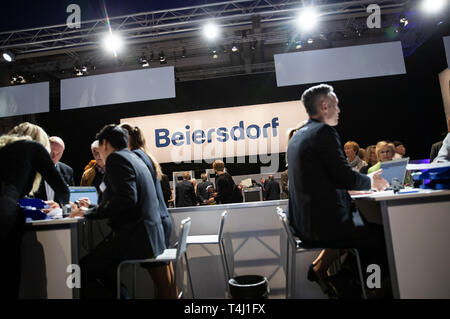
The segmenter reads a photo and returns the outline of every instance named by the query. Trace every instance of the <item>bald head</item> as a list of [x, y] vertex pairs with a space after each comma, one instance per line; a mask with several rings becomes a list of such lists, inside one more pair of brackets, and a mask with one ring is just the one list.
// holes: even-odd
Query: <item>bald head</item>
[[64, 141], [59, 137], [55, 136], [50, 136], [52, 137], [49, 137], [51, 152], [51, 158], [55, 165], [58, 163], [62, 156], [64, 151], [65, 147]]

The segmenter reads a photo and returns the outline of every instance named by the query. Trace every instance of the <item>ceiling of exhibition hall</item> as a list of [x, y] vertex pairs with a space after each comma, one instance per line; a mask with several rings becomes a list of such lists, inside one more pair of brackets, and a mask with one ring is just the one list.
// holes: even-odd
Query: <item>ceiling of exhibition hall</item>
[[[176, 81], [183, 81], [259, 73], [274, 72], [274, 54], [286, 53], [401, 40], [405, 56], [409, 55], [439, 28], [448, 28], [449, 4], [445, 5], [440, 11], [432, 14], [422, 10], [424, 0], [388, 0], [384, 1], [366, 0], [343, 1], [335, 0], [298, 1], [285, 0], [187, 1], [78, 1], [79, 25], [75, 24], [77, 9], [69, 8], [74, 0], [53, 2], [45, 1], [18, 1], [5, 7], [0, 16], [0, 52], [9, 54], [14, 58], [10, 63], [0, 58], [0, 68], [3, 78], [20, 75], [27, 83], [38, 81], [140, 69], [146, 67], [175, 66]], [[122, 47], [109, 51], [104, 48], [105, 37], [112, 34], [120, 38]], [[312, 7], [315, 11], [316, 25], [306, 25], [308, 18], [301, 14]], [[205, 34], [205, 25], [215, 25], [216, 36]]]

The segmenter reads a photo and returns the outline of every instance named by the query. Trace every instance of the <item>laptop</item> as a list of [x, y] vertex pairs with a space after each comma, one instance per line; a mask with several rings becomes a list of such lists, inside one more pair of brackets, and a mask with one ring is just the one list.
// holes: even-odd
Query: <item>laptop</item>
[[97, 205], [98, 203], [98, 195], [95, 187], [87, 186], [71, 186], [70, 188], [69, 186], [70, 194], [70, 202], [74, 202], [80, 198], [85, 197], [89, 198], [91, 204]]
[[391, 187], [394, 186], [403, 188], [404, 184], [405, 174], [406, 176], [406, 169], [410, 158], [402, 158], [402, 159], [384, 162], [381, 162], [380, 168], [383, 169], [381, 176], [388, 181]]

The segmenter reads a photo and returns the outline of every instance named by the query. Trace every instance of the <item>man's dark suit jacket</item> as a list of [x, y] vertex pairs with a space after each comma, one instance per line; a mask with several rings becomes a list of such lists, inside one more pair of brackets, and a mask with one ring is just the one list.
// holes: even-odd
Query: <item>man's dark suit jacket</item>
[[296, 133], [289, 142], [288, 147], [289, 202], [288, 209], [290, 223], [296, 233], [304, 242], [313, 244], [333, 241], [341, 239], [347, 239], [353, 229], [351, 199], [347, 190], [358, 190], [371, 189], [370, 178], [352, 170], [347, 161], [337, 131], [329, 125], [314, 120], [310, 121]]
[[[126, 148], [108, 155], [104, 179], [105, 189], [98, 206], [86, 212], [85, 217], [89, 219], [102, 219], [107, 218], [110, 225], [117, 238], [123, 238], [122, 244], [134, 252], [127, 251], [127, 255], [133, 255], [137, 258], [147, 258], [152, 256], [145, 256], [147, 252], [155, 256], [161, 254], [165, 248], [164, 230], [158, 208], [160, 202], [157, 197], [156, 189], [150, 172], [142, 160]], [[148, 252], [151, 246], [152, 252]]]
[[[75, 186], [73, 174], [73, 169], [68, 165], [62, 162], [58, 162], [55, 166], [58, 172], [67, 186]], [[47, 195], [44, 181], [42, 180], [38, 190], [33, 197], [38, 198], [45, 200], [47, 200]], [[55, 202], [59, 202], [59, 198], [55, 198]], [[57, 196], [56, 193], [55, 196]]]
[[195, 206], [197, 202], [197, 200], [194, 187], [192, 183], [188, 180], [183, 180], [183, 181], [176, 184], [175, 193], [175, 195], [176, 207], [180, 207]]
[[208, 186], [213, 186], [213, 183], [209, 181], [204, 181], [206, 182], [202, 182], [197, 185], [197, 193], [199, 202], [200, 202], [202, 205], [204, 200], [208, 200], [212, 197], [208, 191], [206, 190]]
[[280, 187], [279, 183], [273, 180], [268, 182], [266, 187], [266, 200], [279, 200], [281, 191], [280, 192]]

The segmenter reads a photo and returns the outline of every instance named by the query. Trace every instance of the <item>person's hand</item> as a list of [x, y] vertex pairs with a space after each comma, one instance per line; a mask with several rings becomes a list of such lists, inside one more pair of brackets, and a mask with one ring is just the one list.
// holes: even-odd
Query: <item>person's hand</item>
[[43, 212], [47, 214], [52, 211], [52, 210], [56, 208], [60, 208], [60, 205], [52, 200], [48, 200], [50, 201], [44, 201], [49, 208], [47, 209], [42, 209]]
[[80, 207], [84, 207], [89, 208], [90, 204], [90, 202], [89, 198], [85, 197], [83, 197], [78, 199], [78, 204]]
[[378, 191], [382, 191], [388, 187], [389, 185], [388, 181], [383, 178], [380, 176], [383, 170], [381, 169], [373, 173], [372, 174], [372, 189], [374, 189]]
[[83, 207], [79, 207], [73, 203], [69, 203], [71, 204], [71, 213], [69, 217], [69, 218], [82, 217], [83, 217], [87, 209], [88, 208]]

